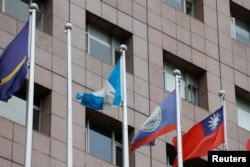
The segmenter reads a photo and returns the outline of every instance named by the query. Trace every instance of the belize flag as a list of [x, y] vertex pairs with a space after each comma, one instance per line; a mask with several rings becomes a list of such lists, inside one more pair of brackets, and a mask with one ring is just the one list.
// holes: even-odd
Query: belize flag
[[90, 93], [86, 93], [82, 94], [78, 93], [77, 92], [76, 99], [80, 99], [82, 105], [95, 110], [103, 110], [110, 109], [115, 107], [120, 106], [122, 98], [121, 91], [121, 67], [120, 62], [119, 60], [109, 76], [104, 88], [100, 90]]
[[[200, 122], [194, 125], [188, 132], [183, 135], [182, 134], [183, 150], [183, 159], [184, 161], [190, 159], [200, 157], [207, 155], [209, 150], [212, 150], [217, 147], [224, 142], [224, 122], [223, 111], [223, 107], [221, 107], [209, 116]], [[174, 139], [173, 137], [173, 142], [176, 148], [177, 148], [176, 140], [176, 136]], [[178, 159], [175, 159], [174, 166], [176, 166], [177, 160]]]
[[7, 102], [11, 97], [14, 93], [20, 89], [26, 77], [26, 76], [28, 69], [28, 64], [27, 66], [28, 58], [28, 49], [29, 27], [29, 21], [28, 21], [20, 32], [9, 44], [3, 51], [1, 55], [0, 56], [0, 100], [3, 101]]
[[174, 89], [174, 91], [170, 93], [160, 105], [156, 107], [152, 114], [150, 116], [144, 123], [140, 129], [138, 131], [132, 140], [132, 142], [130, 148], [131, 152], [134, 152], [136, 148], [137, 148], [144, 145], [150, 145], [148, 146], [154, 145], [154, 142], [155, 138], [173, 130], [176, 129], [176, 92]]

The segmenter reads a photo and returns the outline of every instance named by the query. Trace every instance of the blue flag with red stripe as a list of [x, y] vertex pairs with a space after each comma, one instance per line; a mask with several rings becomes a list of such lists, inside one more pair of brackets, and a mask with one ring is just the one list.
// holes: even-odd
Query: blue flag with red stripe
[[154, 139], [166, 133], [176, 129], [176, 125], [177, 121], [176, 116], [176, 92], [175, 90], [169, 94], [159, 106], [157, 106], [153, 112], [138, 131], [134, 137], [131, 144], [130, 149], [134, 153], [135, 149], [141, 146], [146, 145], [154, 145]]
[[29, 26], [29, 22], [28, 21], [20, 32], [8, 45], [3, 51], [0, 57], [0, 100], [3, 101], [7, 102], [15, 92], [19, 90], [23, 83], [26, 77], [27, 71], [28, 48], [28, 46]]

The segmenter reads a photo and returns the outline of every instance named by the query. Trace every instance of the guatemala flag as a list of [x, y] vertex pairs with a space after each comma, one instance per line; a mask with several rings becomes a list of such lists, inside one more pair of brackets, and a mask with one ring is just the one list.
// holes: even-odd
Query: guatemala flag
[[102, 110], [109, 109], [113, 108], [117, 106], [120, 106], [122, 97], [121, 94], [121, 69], [120, 62], [119, 60], [107, 80], [104, 88], [100, 90], [90, 93], [86, 93], [82, 94], [78, 93], [77, 92], [76, 99], [81, 99], [81, 103], [82, 105], [95, 110]]
[[176, 121], [177, 123], [176, 116], [176, 92], [175, 90], [169, 94], [161, 104], [157, 107], [156, 108], [150, 116], [145, 122], [134, 137], [131, 144], [130, 149], [134, 153], [135, 149], [141, 146], [146, 145], [154, 145], [154, 139], [162, 135], [175, 129], [176, 129]]

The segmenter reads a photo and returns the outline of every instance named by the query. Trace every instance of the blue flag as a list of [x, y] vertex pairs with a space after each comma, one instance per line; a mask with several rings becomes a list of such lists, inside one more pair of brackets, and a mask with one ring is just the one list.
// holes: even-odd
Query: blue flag
[[26, 77], [27, 71], [28, 48], [29, 22], [27, 22], [23, 29], [20, 32], [8, 45], [3, 51], [0, 57], [0, 100], [7, 102], [11, 97], [13, 93], [14, 93], [19, 90], [23, 83]]
[[120, 61], [119, 61], [114, 68], [107, 80], [104, 88], [100, 90], [90, 93], [86, 93], [82, 94], [78, 93], [77, 92], [76, 99], [80, 99], [82, 105], [95, 110], [104, 110], [113, 108], [117, 106], [120, 106], [122, 97], [121, 96], [121, 78]]
[[152, 114], [150, 116], [144, 123], [142, 126], [135, 135], [132, 140], [130, 148], [131, 152], [134, 152], [136, 148], [139, 148], [140, 146], [147, 145], [151, 146], [154, 145], [154, 142], [156, 138], [164, 134], [176, 129], [177, 125], [176, 124], [177, 120], [176, 119], [176, 91], [174, 90], [166, 97], [160, 105], [156, 107]]

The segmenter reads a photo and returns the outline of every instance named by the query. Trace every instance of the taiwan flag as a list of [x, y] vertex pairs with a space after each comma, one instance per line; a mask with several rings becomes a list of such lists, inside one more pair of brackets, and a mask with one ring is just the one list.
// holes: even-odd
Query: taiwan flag
[[[207, 155], [209, 150], [212, 150], [217, 147], [224, 142], [224, 124], [223, 111], [223, 107], [219, 108], [219, 109], [209, 116], [202, 121], [194, 125], [188, 132], [183, 135], [182, 134], [183, 150], [183, 161], [188, 160], [194, 158], [205, 156]], [[177, 148], [176, 140], [176, 136], [174, 139], [173, 137], [173, 142], [176, 148]], [[174, 166], [176, 166], [177, 160], [176, 158], [175, 161]]]
[[130, 148], [131, 152], [134, 152], [136, 148], [137, 148], [144, 145], [150, 145], [148, 146], [154, 145], [154, 141], [157, 137], [173, 130], [176, 129], [176, 91], [174, 90], [175, 91], [171, 92], [159, 106], [157, 106], [153, 112], [138, 131], [134, 137], [131, 144]]

